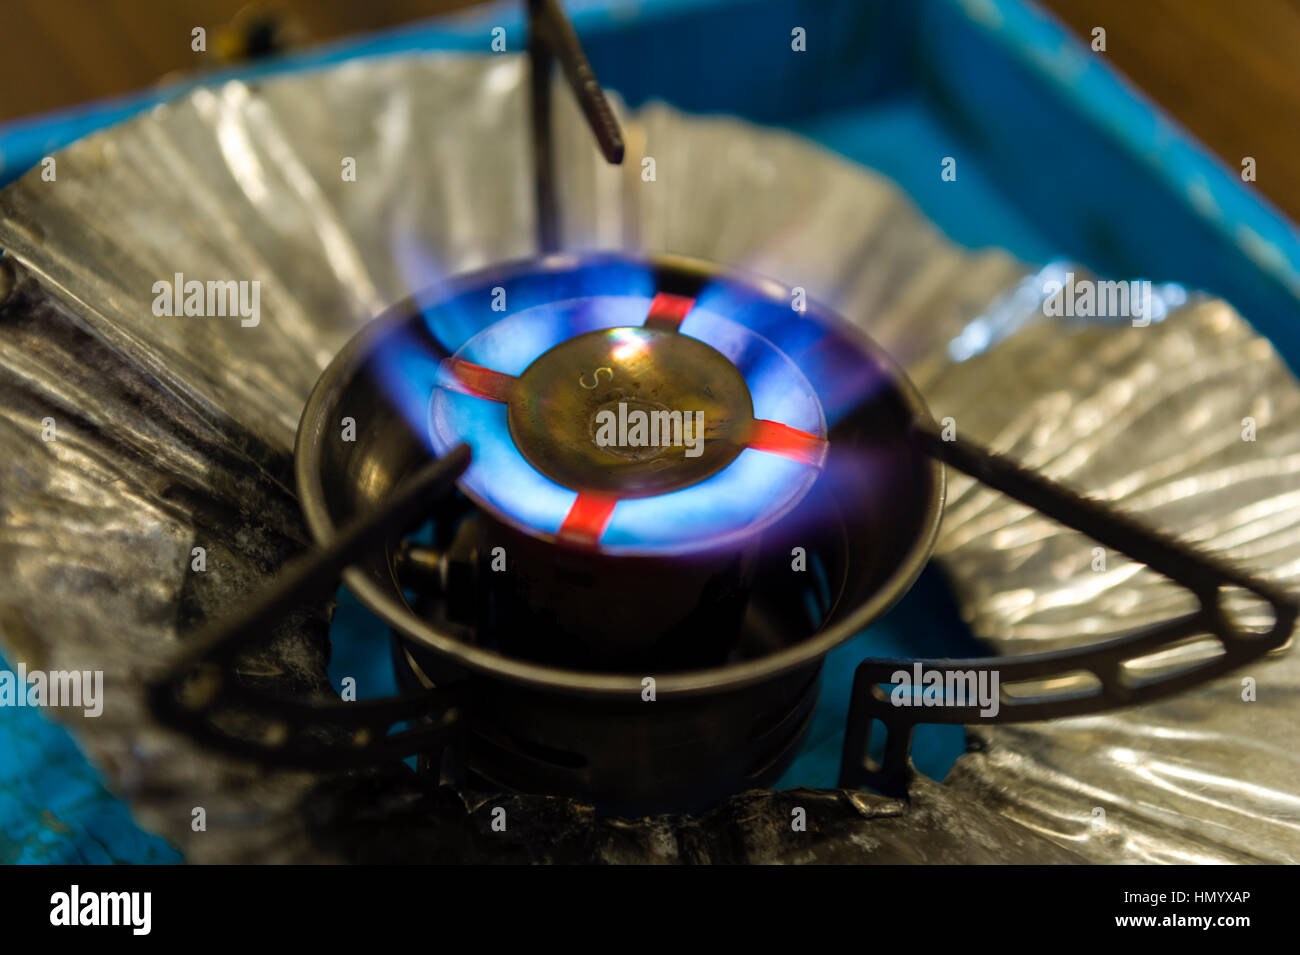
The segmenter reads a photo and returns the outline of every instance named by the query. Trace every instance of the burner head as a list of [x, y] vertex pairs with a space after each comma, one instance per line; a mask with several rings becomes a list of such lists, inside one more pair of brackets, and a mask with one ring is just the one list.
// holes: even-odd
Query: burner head
[[[751, 290], [724, 279], [644, 289], [644, 276], [626, 288], [601, 286], [596, 294], [574, 295], [562, 285], [543, 301], [529, 301], [502, 317], [478, 310], [472, 331], [442, 365], [425, 416], [433, 449], [441, 455], [462, 441], [470, 443], [475, 460], [460, 482], [464, 492], [503, 523], [547, 542], [624, 557], [672, 557], [742, 548], [797, 505], [816, 481], [828, 447], [825, 415], [817, 392], [793, 360], [768, 338], [731, 314], [730, 303]], [[794, 314], [787, 302], [750, 298], [748, 310], [776, 328]], [[445, 325], [461, 310], [446, 304], [428, 317], [433, 326]]]
[[508, 401], [510, 434], [524, 456], [543, 474], [574, 491], [596, 490], [617, 498], [653, 497], [693, 485], [723, 470], [741, 453], [754, 427], [753, 404], [744, 378], [730, 361], [713, 347], [670, 328], [622, 327], [588, 332], [554, 346], [530, 364], [518, 381]]

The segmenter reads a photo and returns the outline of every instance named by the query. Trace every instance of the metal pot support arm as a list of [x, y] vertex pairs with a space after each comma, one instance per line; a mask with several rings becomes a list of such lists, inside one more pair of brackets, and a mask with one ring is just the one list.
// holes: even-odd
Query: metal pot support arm
[[[459, 687], [437, 688], [425, 693], [365, 701], [313, 703], [286, 699], [249, 688], [238, 681], [233, 667], [239, 650], [269, 634], [277, 622], [312, 595], [336, 587], [344, 569], [361, 554], [424, 519], [451, 491], [470, 461], [469, 447], [463, 444], [403, 482], [378, 508], [343, 528], [334, 539], [289, 565], [261, 595], [232, 618], [212, 622], [193, 637], [184, 655], [148, 687], [149, 704], [159, 720], [185, 732], [206, 746], [276, 767], [337, 770], [381, 763], [439, 746], [455, 732], [465, 700]], [[411, 728], [391, 733], [395, 725], [408, 720], [419, 721]]]
[[[1300, 608], [1295, 598], [1271, 584], [1231, 566], [1098, 501], [1083, 496], [996, 453], [962, 439], [945, 440], [931, 422], [915, 422], [912, 435], [925, 452], [1073, 529], [1148, 566], [1194, 593], [1200, 605], [1197, 611], [1104, 643], [1052, 652], [955, 660], [867, 659], [856, 670], [842, 757], [840, 786], [869, 786], [886, 793], [903, 793], [912, 772], [909, 757], [913, 727], [919, 723], [959, 724], [1024, 722], [1068, 717], [1152, 701], [1223, 675], [1288, 643]], [[1214, 656], [1148, 676], [1135, 675], [1127, 667], [1162, 650], [1199, 636], [1216, 638], [1220, 646]], [[1272, 627], [1261, 633], [1248, 632], [1231, 620], [1223, 605], [1228, 588], [1240, 588], [1267, 604], [1273, 615]], [[894, 684], [900, 670], [913, 682], [918, 664], [927, 684], [946, 697], [924, 705], [919, 697], [908, 701], [882, 685]], [[971, 700], [971, 687], [993, 685], [1001, 689], [996, 709]], [[877, 762], [868, 754], [873, 722], [886, 728], [883, 761]], [[946, 698], [949, 687], [960, 689], [960, 698]], [[1025, 683], [1021, 693], [1005, 691]]]

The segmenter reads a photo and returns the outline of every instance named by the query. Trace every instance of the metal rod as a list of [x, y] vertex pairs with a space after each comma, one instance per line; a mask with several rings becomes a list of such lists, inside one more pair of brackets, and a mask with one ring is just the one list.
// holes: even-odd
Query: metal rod
[[349, 523], [330, 541], [288, 565], [264, 592], [229, 618], [210, 622], [187, 641], [185, 653], [172, 666], [169, 673], [180, 678], [201, 663], [218, 663], [228, 660], [245, 644], [268, 633], [275, 624], [313, 594], [335, 584], [346, 567], [357, 560], [359, 556], [382, 543], [392, 533], [401, 531], [425, 514], [448, 491], [470, 463], [470, 447], [462, 443], [445, 456], [429, 464], [401, 483], [377, 508]]
[[1294, 603], [1295, 598], [1270, 583], [1230, 565], [1215, 555], [1197, 552], [1179, 540], [1103, 502], [1086, 497], [1010, 459], [958, 437], [946, 441], [931, 422], [915, 421], [912, 432], [926, 452], [989, 486], [1074, 529], [1146, 565], [1187, 588], [1206, 602], [1220, 585], [1230, 583], [1252, 592], [1273, 604]]
[[555, 187], [551, 84], [552, 58], [546, 43], [534, 27], [529, 33], [528, 45], [530, 73], [530, 112], [537, 220], [537, 244], [541, 253], [551, 253], [559, 249], [559, 224], [558, 201]]
[[596, 78], [573, 27], [557, 0], [530, 0], [531, 31], [538, 33], [558, 62], [594, 135], [605, 160], [613, 165], [623, 162], [625, 148], [621, 130], [602, 88]]
[[[157, 718], [203, 745], [274, 766], [332, 770], [373, 765], [398, 759], [416, 751], [431, 752], [446, 744], [456, 732], [467, 696], [464, 686], [441, 687], [409, 696], [351, 702], [313, 702], [281, 698], [240, 684], [229, 669], [240, 647], [270, 633], [276, 622], [319, 591], [335, 586], [344, 569], [364, 553], [423, 517], [448, 494], [470, 460], [469, 446], [461, 444], [447, 455], [423, 468], [401, 484], [379, 507], [349, 524], [328, 543], [288, 566], [256, 600], [230, 618], [210, 623], [189, 641], [185, 652], [162, 677], [147, 684], [148, 703]], [[261, 733], [251, 733], [246, 720], [213, 719], [231, 713], [261, 717]], [[412, 728], [393, 733], [398, 723], [417, 720]], [[228, 727], [242, 727], [237, 734]]]
[[560, 225], [555, 175], [552, 104], [550, 81], [553, 62], [557, 59], [604, 157], [610, 164], [620, 164], [624, 158], [625, 148], [620, 126], [591, 68], [572, 25], [557, 0], [527, 0], [531, 128], [537, 213], [537, 237], [539, 252], [550, 253], [559, 249]]

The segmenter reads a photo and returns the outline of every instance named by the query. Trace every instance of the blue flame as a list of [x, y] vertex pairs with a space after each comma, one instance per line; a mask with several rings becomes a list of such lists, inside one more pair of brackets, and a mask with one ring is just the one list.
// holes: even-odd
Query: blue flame
[[439, 388], [430, 407], [431, 429], [443, 453], [462, 439], [470, 444], [473, 455], [472, 465], [461, 478], [462, 486], [479, 499], [505, 515], [545, 533], [555, 534], [577, 497], [576, 492], [558, 485], [535, 469], [517, 449], [509, 435], [506, 405]]
[[[519, 374], [538, 354], [582, 328], [587, 330], [621, 324], [640, 324], [645, 312], [633, 319], [604, 314], [585, 299], [612, 294], [650, 302], [655, 290], [655, 277], [645, 264], [621, 261], [602, 262], [598, 268], [581, 268], [577, 257], [559, 255], [533, 262], [526, 271], [494, 270], [491, 279], [473, 275], [457, 280], [445, 280], [437, 266], [418, 242], [398, 240], [393, 242], [393, 254], [409, 288], [423, 289], [413, 301], [423, 320], [423, 328], [402, 327], [379, 340], [369, 361], [372, 372], [394, 406], [432, 453], [446, 452], [429, 439], [429, 401], [436, 385], [442, 380], [441, 359], [464, 348], [473, 338], [508, 316], [537, 308], [528, 324], [512, 326], [511, 336], [488, 336], [463, 358], [507, 374]], [[562, 302], [573, 305], [566, 309], [544, 309]]]
[[791, 427], [817, 434], [825, 433], [825, 423], [820, 402], [807, 379], [796, 364], [771, 342], [735, 321], [719, 314], [711, 308], [697, 304], [682, 323], [679, 332], [697, 338], [721, 352], [739, 370], [749, 389], [755, 418], [777, 421]]
[[688, 544], [707, 542], [720, 547], [728, 536], [778, 518], [807, 491], [818, 472], [812, 467], [775, 455], [746, 448], [727, 468], [699, 483], [661, 496], [620, 501], [601, 540], [602, 549], [616, 552], [624, 550], [650, 551], [671, 550]]
[[[801, 497], [817, 474], [810, 466], [767, 453], [745, 450], [725, 470], [689, 488], [656, 497], [620, 500], [600, 545], [609, 552], [651, 552], [722, 543], [727, 535], [780, 516]], [[475, 457], [461, 484], [468, 492], [503, 515], [543, 533], [556, 534], [577, 495], [534, 469], [517, 449], [509, 432], [506, 405], [440, 386], [429, 404], [429, 431], [440, 454], [462, 440], [469, 442]], [[598, 295], [540, 303], [489, 325], [459, 348], [456, 357], [508, 374], [518, 375], [553, 345], [589, 331], [611, 328], [623, 329], [623, 347], [637, 348], [653, 297], [638, 295]], [[821, 410], [811, 386], [792, 363], [769, 344], [720, 314], [693, 311], [690, 332], [731, 357], [750, 387], [757, 415], [815, 433], [825, 432]]]
[[[779, 517], [803, 495], [816, 477], [816, 468], [775, 455], [746, 449], [723, 471], [688, 488], [656, 497], [620, 500], [600, 543], [607, 552], [652, 552], [721, 545], [728, 536]], [[504, 516], [543, 533], [556, 534], [578, 495], [532, 468], [510, 437], [506, 405], [438, 387], [428, 408], [430, 434], [439, 453], [463, 439], [471, 445], [475, 460], [461, 481], [468, 492]], [[456, 357], [508, 374], [518, 375], [549, 348], [572, 337], [597, 329], [625, 329], [624, 347], [638, 347], [652, 295], [597, 295], [548, 301], [526, 308], [487, 326], [460, 347]], [[720, 313], [696, 307], [680, 330], [712, 345], [733, 361], [750, 388], [757, 416], [821, 435], [826, 429], [817, 395], [797, 367], [771, 344]], [[452, 327], [450, 323], [436, 322], [440, 331]]]
[[[626, 347], [635, 348], [660, 278], [652, 266], [620, 259], [590, 260], [558, 255], [517, 269], [508, 268], [435, 287], [416, 300], [423, 321], [385, 339], [374, 360], [377, 377], [416, 433], [427, 438], [434, 453], [443, 453], [464, 439], [475, 456], [461, 483], [465, 491], [509, 521], [546, 535], [556, 534], [578, 495], [537, 471], [517, 449], [510, 435], [505, 404], [451, 390], [440, 360], [449, 354], [506, 375], [519, 376], [545, 351], [574, 336], [599, 329], [627, 329]], [[739, 283], [724, 279], [706, 282], [679, 330], [716, 348], [736, 366], [750, 389], [755, 416], [823, 436], [846, 413], [870, 400], [891, 378], [843, 327], [791, 308], [790, 292], [772, 283]], [[602, 538], [601, 549], [616, 553], [672, 552], [725, 545], [728, 539], [774, 520], [795, 504], [818, 477], [818, 469], [776, 454], [746, 449], [723, 471], [688, 488], [655, 497], [620, 500]], [[670, 284], [667, 290], [684, 295], [691, 290]]]
[[559, 343], [586, 332], [639, 324], [643, 322], [651, 301], [649, 296], [597, 296], [589, 298], [540, 303], [508, 317], [494, 316], [500, 320], [478, 333], [458, 350], [457, 357], [506, 374], [518, 376], [541, 355]]
[[[765, 340], [812, 386], [828, 427], [832, 427], [854, 409], [869, 401], [888, 385], [889, 379], [875, 363], [864, 358], [861, 348], [840, 329], [830, 327], [795, 309], [791, 291], [773, 282], [759, 279], [755, 287], [719, 280], [710, 283], [699, 295], [695, 307], [683, 324], [683, 330], [693, 330], [697, 316], [722, 315]], [[755, 409], [759, 417], [769, 417], [789, 424], [776, 414], [765, 414]], [[776, 372], [778, 382], [785, 372]]]

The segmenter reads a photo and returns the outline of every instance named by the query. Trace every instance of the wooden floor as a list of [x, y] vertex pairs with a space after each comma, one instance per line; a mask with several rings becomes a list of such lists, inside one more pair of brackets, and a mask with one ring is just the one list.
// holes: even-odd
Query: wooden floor
[[[205, 0], [0, 0], [0, 121], [147, 86], [169, 73], [194, 71], [214, 66], [223, 56], [221, 37], [231, 40], [241, 32], [235, 27], [270, 12], [291, 32], [295, 45], [312, 45], [355, 33], [377, 30], [471, 5], [478, 0]], [[191, 30], [204, 26], [209, 41], [206, 54], [191, 49]]]
[[[1300, 222], [1300, 0], [1042, 0], [1061, 20], [1087, 39], [1097, 25], [1106, 29], [1108, 59], [1236, 169], [1245, 155], [1257, 159], [1257, 187]], [[307, 45], [410, 21], [471, 4], [473, 0], [121, 0], [0, 0], [0, 121], [147, 86], [168, 74], [202, 69], [237, 51], [235, 22], [247, 22], [251, 11], [277, 11], [296, 45]], [[206, 55], [190, 50], [191, 29], [205, 26], [210, 41]]]

